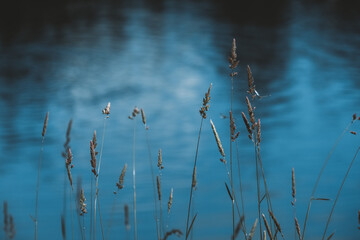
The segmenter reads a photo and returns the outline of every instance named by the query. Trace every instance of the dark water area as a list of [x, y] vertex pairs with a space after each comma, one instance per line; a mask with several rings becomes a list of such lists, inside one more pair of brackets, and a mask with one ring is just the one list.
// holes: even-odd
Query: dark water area
[[[261, 156], [275, 214], [282, 227], [285, 239], [295, 239], [294, 210], [291, 204], [291, 169], [296, 168], [296, 215], [302, 229], [311, 192], [322, 165], [333, 145], [352, 119], [354, 113], [360, 114], [360, 57], [360, 28], [359, 5], [357, 1], [172, 1], [18, 1], [2, 2], [0, 6], [0, 105], [2, 112], [0, 119], [0, 174], [0, 202], [7, 201], [15, 222], [16, 234], [15, 239], [30, 239], [34, 234], [35, 194], [38, 162], [41, 146], [41, 134], [46, 111], [50, 113], [44, 147], [39, 198], [39, 239], [61, 239], [60, 216], [66, 208], [67, 239], [71, 237], [70, 195], [62, 154], [68, 121], [73, 120], [70, 145], [72, 150], [74, 167], [72, 171], [75, 187], [80, 177], [84, 189], [89, 213], [85, 217], [87, 240], [89, 236], [91, 177], [89, 142], [95, 129], [98, 137], [98, 149], [103, 146], [99, 198], [106, 239], [134, 239], [133, 215], [132, 162], [133, 132], [136, 125], [136, 178], [138, 239], [156, 239], [156, 227], [154, 217], [154, 203], [145, 130], [139, 117], [134, 122], [128, 119], [135, 105], [144, 109], [149, 127], [148, 134], [155, 174], [158, 148], [162, 149], [164, 168], [161, 177], [162, 181], [164, 232], [177, 227], [185, 232], [193, 163], [201, 118], [198, 112], [205, 93], [212, 82], [211, 106], [203, 126], [198, 155], [197, 172], [197, 185], [193, 201], [193, 214], [198, 214], [193, 229], [193, 239], [230, 239], [232, 232], [232, 205], [223, 182], [229, 183], [208, 119], [213, 121], [222, 140], [228, 164], [230, 152], [228, 118], [223, 118], [230, 110], [231, 82], [227, 59], [231, 50], [232, 39], [236, 38], [239, 63], [238, 74], [234, 81], [233, 112], [240, 135], [237, 141], [240, 163], [245, 209], [245, 222], [248, 233], [258, 215], [254, 149], [241, 118], [241, 112], [246, 112], [245, 96], [248, 89], [246, 65], [251, 65], [257, 91], [266, 97], [254, 100], [255, 116], [261, 119], [262, 129]], [[314, 197], [331, 199], [313, 202], [306, 232], [306, 239], [319, 239], [323, 234], [328, 216], [343, 178], [359, 144], [359, 135], [353, 135], [349, 131], [359, 131], [359, 125], [356, 121], [345, 133], [329, 161]], [[335, 232], [334, 239], [359, 239], [360, 160], [356, 159], [343, 188], [326, 235]], [[125, 162], [128, 166], [124, 188], [115, 195], [117, 181]], [[123, 204], [129, 204], [131, 231], [125, 231]], [[235, 148], [233, 149], [235, 194], [240, 199]], [[175, 191], [171, 214], [167, 214], [167, 203], [171, 187]], [[100, 112], [111, 101], [111, 114], [107, 120]], [[74, 217], [75, 239], [80, 239], [78, 220]], [[96, 230], [96, 239], [102, 239], [99, 221]], [[66, 202], [64, 207], [64, 184], [66, 184]], [[268, 216], [265, 203], [261, 210]], [[260, 240], [258, 228], [255, 237]], [[101, 146], [102, 135], [105, 143]]]

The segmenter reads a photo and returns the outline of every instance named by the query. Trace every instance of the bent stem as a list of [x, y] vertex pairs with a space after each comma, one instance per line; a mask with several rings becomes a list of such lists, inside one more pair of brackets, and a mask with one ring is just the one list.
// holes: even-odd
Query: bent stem
[[333, 205], [329, 216], [327, 222], [323, 235], [322, 240], [324, 240], [327, 230], [329, 224], [334, 210], [338, 199], [340, 195], [341, 191], [351, 169], [354, 162], [360, 149], [360, 146], [359, 146], [352, 160], [344, 177], [340, 187], [337, 194], [336, 198]]
[[[192, 198], [193, 192], [193, 186], [191, 182], [190, 196], [189, 199], [189, 204], [187, 217], [186, 230], [186, 235], [185, 233], [186, 238], [185, 239], [187, 240], [189, 233], [189, 221], [191, 205]], [[198, 152], [200, 139], [202, 129], [203, 121], [204, 118], [201, 118], [201, 121], [199, 131], [197, 143], [195, 155], [194, 165], [193, 170], [193, 175], [195, 174], [195, 170], [197, 161]]]
[[315, 193], [317, 189], [318, 185], [324, 170], [325, 170], [326, 166], [334, 151], [342, 139], [344, 135], [349, 129], [352, 124], [357, 120], [355, 119], [356, 120], [352, 120], [345, 128], [342, 133], [341, 133], [332, 147], [325, 160], [320, 171], [316, 181], [309, 200], [307, 211], [305, 219], [304, 224], [302, 235], [302, 239], [306, 238], [305, 237], [305, 233], [307, 222], [309, 215], [310, 211], [311, 203], [314, 198]]

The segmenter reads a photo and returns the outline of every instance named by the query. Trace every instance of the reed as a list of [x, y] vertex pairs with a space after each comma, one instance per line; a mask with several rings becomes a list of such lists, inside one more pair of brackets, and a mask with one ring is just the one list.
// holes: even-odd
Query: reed
[[[133, 169], [132, 173], [133, 177], [133, 202], [134, 220], [134, 239], [137, 240], [137, 227], [136, 208], [136, 154], [135, 156], [136, 150], [136, 121], [134, 121], [133, 136]], [[135, 118], [140, 112], [138, 108], [136, 107], [135, 106], [132, 113], [130, 117], [129, 115], [129, 119], [134, 120], [135, 120]]]
[[[98, 200], [99, 188], [98, 184], [99, 180], [99, 176], [101, 168], [103, 150], [106, 126], [106, 120], [109, 119], [110, 109], [111, 104], [109, 101], [107, 105], [102, 111], [102, 113], [107, 116], [105, 116], [104, 120], [101, 144], [100, 152], [99, 157], [99, 161], [98, 168], [96, 172], [95, 171], [93, 172], [95, 176], [95, 195], [94, 200], [93, 227], [93, 239], [95, 240], [96, 226], [96, 209], [99, 205]], [[101, 218], [100, 220], [100, 224], [102, 233], [104, 232], [103, 230]], [[96, 140], [96, 133], [95, 131], [93, 139], [95, 138]], [[93, 146], [97, 142], [93, 140]], [[100, 208], [99, 206], [99, 214], [101, 216]], [[104, 238], [104, 233], [103, 235], [103, 240]]]
[[360, 150], [360, 146], [359, 146], [356, 151], [354, 156], [349, 165], [346, 173], [345, 174], [335, 199], [330, 213], [328, 218], [327, 221], [324, 232], [322, 238], [322, 240], [324, 240], [326, 234], [331, 218], [338, 200], [341, 193], [341, 191], [343, 187], [351, 169], [356, 158]]
[[[152, 157], [150, 144], [149, 135], [149, 128], [147, 125], [145, 112], [144, 111], [142, 107], [140, 111], [141, 111], [142, 121], [144, 125], [145, 131], [146, 139], [148, 154], [149, 167], [151, 175], [151, 180], [153, 188], [153, 192], [154, 210], [154, 214], [156, 226], [157, 238], [159, 240], [161, 239], [160, 228], [159, 224], [158, 209], [156, 196], [155, 181], [153, 166], [152, 161]], [[158, 168], [159, 166], [159, 161], [163, 161], [162, 160], [161, 153], [161, 149], [159, 149], [158, 164]], [[161, 210], [160, 213], [161, 215]], [[161, 166], [161, 162], [160, 163]]]
[[[194, 176], [195, 175], [197, 160], [199, 146], [201, 133], [202, 130], [203, 120], [207, 118], [207, 114], [206, 114], [209, 109], [210, 105], [209, 104], [211, 99], [210, 95], [212, 84], [210, 84], [210, 86], [208, 90], [203, 99], [203, 104], [201, 107], [199, 111], [201, 116], [200, 128], [199, 129], [198, 138], [196, 147], [194, 164], [193, 168], [193, 172], [192, 176]], [[189, 202], [187, 218], [186, 227], [185, 239], [187, 240], [190, 231], [193, 223], [196, 217], [196, 214], [193, 220], [190, 228], [189, 226], [189, 222], [191, 206], [193, 191], [194, 187], [193, 186], [193, 181], [192, 179], [190, 190]]]
[[40, 154], [38, 162], [37, 179], [36, 187], [35, 206], [35, 216], [33, 219], [35, 223], [35, 240], [37, 239], [38, 231], [38, 202], [39, 196], [40, 182], [40, 178], [41, 168], [43, 156], [44, 146], [45, 136], [47, 128], [49, 116], [49, 112], [48, 111], [45, 117], [43, 126], [42, 135], [41, 145]]
[[270, 240], [273, 240], [273, 236], [268, 223], [264, 214], [262, 214], [262, 219], [263, 217], [264, 224], [266, 228], [266, 230], [270, 238]]
[[258, 219], [255, 219], [255, 221], [250, 231], [248, 238], [248, 240], [252, 240], [253, 236], [254, 236], [257, 225]]
[[67, 173], [68, 178], [70, 186], [70, 205], [71, 221], [71, 225], [72, 239], [74, 239], [74, 232], [73, 215], [72, 197], [73, 195], [73, 181], [72, 177], [71, 170], [72, 169], [74, 165], [72, 163], [73, 158], [71, 150], [71, 148], [68, 149], [67, 157], [65, 161], [65, 166]]
[[305, 233], [308, 219], [310, 212], [311, 205], [312, 201], [316, 198], [314, 196], [323, 173], [333, 153], [341, 141], [346, 132], [348, 132], [350, 127], [358, 120], [360, 119], [360, 118], [357, 118], [356, 114], [353, 114], [351, 122], [346, 126], [340, 135], [339, 135], [334, 144], [330, 150], [322, 166], [318, 175], [311, 194], [308, 204], [306, 215], [305, 217], [303, 230], [302, 235], [303, 240], [305, 237]]

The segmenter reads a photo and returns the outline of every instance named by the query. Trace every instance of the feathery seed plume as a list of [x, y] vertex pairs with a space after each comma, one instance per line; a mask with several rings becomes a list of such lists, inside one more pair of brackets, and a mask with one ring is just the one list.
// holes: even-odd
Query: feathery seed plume
[[209, 104], [211, 97], [210, 98], [210, 93], [212, 85], [212, 83], [211, 83], [207, 93], [205, 93], [205, 97], [203, 99], [203, 105], [199, 111], [201, 116], [202, 116], [203, 119], [206, 119], [207, 115], [206, 113], [209, 109], [210, 105]]
[[161, 185], [159, 176], [157, 176], [157, 183], [158, 197], [161, 202]]
[[254, 131], [255, 127], [255, 123], [256, 124], [254, 112], [255, 108], [252, 108], [251, 104], [248, 98], [246, 96], [246, 100], [248, 108], [248, 109], [250, 120], [251, 124], [252, 123], [251, 127]]
[[255, 232], [258, 220], [257, 217], [250, 231], [249, 235], [248, 240], [252, 240], [253, 237]]
[[42, 137], [44, 137], [47, 129], [49, 114], [49, 112], [47, 112], [44, 122], [42, 134]]
[[173, 188], [171, 188], [171, 192], [169, 197], [168, 206], [168, 213], [170, 213], [170, 210], [172, 205], [173, 197]]
[[242, 117], [245, 125], [249, 134], [248, 136], [251, 141], [252, 139], [252, 137], [253, 133], [248, 120], [243, 112], [242, 113]]
[[127, 164], [125, 164], [122, 170], [121, 174], [119, 178], [119, 182], [115, 184], [117, 185], [115, 186], [117, 186], [119, 190], [123, 188], [124, 186], [124, 179], [127, 168]]
[[211, 119], [210, 121], [211, 125], [215, 138], [216, 142], [218, 146], [219, 151], [224, 158], [225, 158], [225, 153], [220, 140], [219, 136], [213, 123]]
[[196, 175], [196, 166], [195, 166], [193, 171], [192, 182], [192, 188], [195, 188], [197, 184]]
[[127, 204], [125, 204], [124, 207], [124, 212], [125, 218], [124, 216], [125, 220], [125, 226], [126, 230], [130, 230], [129, 217], [129, 208]]
[[85, 204], [86, 199], [84, 194], [84, 190], [82, 189], [81, 188], [80, 201], [79, 199], [80, 205], [80, 211], [81, 209], [80, 215], [83, 215], [87, 213], [87, 209], [86, 208], [87, 204]]
[[259, 145], [261, 141], [261, 123], [259, 118], [256, 127], [257, 125], [257, 144], [259, 147]]
[[145, 126], [146, 126], [146, 117], [144, 112], [142, 108], [141, 107], [141, 111], [142, 121]]
[[109, 101], [107, 105], [102, 111], [102, 113], [108, 115], [110, 114], [110, 105], [111, 105]]
[[160, 148], [159, 150], [158, 157], [158, 161], [157, 165], [160, 170], [164, 168], [162, 164], [162, 153]]
[[231, 136], [231, 140], [234, 141], [235, 141], [237, 137], [238, 137], [240, 132], [235, 133], [236, 131], [236, 127], [232, 112], [232, 111], [229, 112], [230, 118], [230, 124]]
[[253, 95], [253, 99], [255, 95], [256, 96], [255, 92], [255, 88], [254, 81], [250, 66], [248, 64], [247, 66], [248, 78], [248, 82], [249, 90], [247, 92], [252, 95]]
[[266, 230], [270, 238], [270, 240], [272, 240], [273, 239], [271, 231], [268, 223], [264, 214], [262, 212], [262, 216], [266, 229]]
[[299, 239], [300, 240], [302, 239], [301, 235], [300, 228], [297, 218], [295, 216], [295, 225], [296, 229]]
[[68, 176], [70, 183], [71, 187], [73, 183], [72, 178], [71, 171], [70, 169], [74, 166], [70, 164], [72, 164], [72, 157], [73, 159], [70, 147], [68, 150], [68, 154], [67, 158], [65, 162], [66, 167]]
[[296, 200], [296, 194], [295, 179], [295, 175], [294, 168], [292, 168], [292, 194], [293, 200], [292, 205], [294, 205]]

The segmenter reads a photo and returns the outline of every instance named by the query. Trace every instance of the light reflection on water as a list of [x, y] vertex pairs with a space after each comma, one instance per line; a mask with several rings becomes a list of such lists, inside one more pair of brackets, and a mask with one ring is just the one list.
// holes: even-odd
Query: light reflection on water
[[[244, 99], [247, 86], [245, 66], [251, 64], [257, 89], [262, 94], [271, 96], [255, 102], [257, 116], [261, 118], [263, 127], [262, 156], [275, 211], [286, 236], [293, 237], [293, 217], [291, 205], [291, 168], [295, 166], [297, 183], [297, 215], [302, 225], [312, 187], [323, 160], [337, 137], [350, 120], [353, 113], [358, 111], [359, 63], [358, 55], [360, 36], [354, 32], [357, 22], [336, 14], [330, 4], [316, 4], [307, 12], [309, 5], [287, 4], [278, 8], [273, 21], [236, 18], [229, 7], [219, 6], [217, 2], [193, 3], [182, 6], [173, 1], [159, 2], [154, 5], [128, 4], [118, 5], [96, 4], [86, 11], [89, 15], [80, 15], [72, 22], [44, 25], [41, 33], [22, 30], [10, 40], [2, 28], [0, 106], [4, 110], [0, 120], [2, 153], [0, 171], [2, 176], [1, 199], [9, 202], [10, 212], [14, 215], [18, 239], [24, 239], [34, 231], [29, 215], [33, 215], [37, 166], [40, 144], [39, 136], [46, 111], [50, 112], [41, 179], [39, 223], [40, 239], [50, 235], [61, 240], [60, 221], [63, 205], [64, 162], [61, 156], [68, 121], [73, 118], [73, 127], [70, 144], [74, 155], [73, 179], [81, 175], [85, 194], [90, 192], [89, 142], [95, 129], [99, 139], [103, 134], [101, 110], [109, 100], [112, 106], [110, 119], [106, 120], [106, 127], [102, 171], [100, 179], [100, 198], [104, 222], [109, 223], [113, 204], [115, 184], [125, 162], [129, 167], [125, 181], [125, 188], [117, 196], [118, 207], [115, 211], [112, 230], [108, 232], [110, 238], [124, 234], [122, 204], [132, 204], [131, 171], [133, 122], [127, 119], [135, 105], [145, 110], [150, 128], [149, 135], [153, 161], [155, 162], [158, 149], [162, 148], [165, 168], [162, 177], [165, 202], [172, 186], [174, 190], [174, 203], [171, 216], [164, 214], [168, 227], [184, 229], [192, 167], [200, 118], [198, 111], [202, 98], [210, 83], [213, 83], [211, 106], [209, 116], [214, 121], [227, 153], [229, 148], [227, 120], [219, 117], [229, 112], [230, 84], [227, 56], [230, 50], [232, 37], [237, 37], [240, 65], [239, 76], [235, 82], [235, 96], [234, 111], [241, 134], [239, 144], [246, 212], [246, 225], [249, 230], [257, 214], [255, 173], [253, 161], [253, 150], [241, 121], [240, 112], [246, 110]], [[198, 167], [198, 187], [195, 193], [194, 206], [198, 216], [194, 231], [194, 239], [227, 239], [231, 232], [231, 205], [223, 185], [227, 180], [208, 121], [206, 119], [201, 137]], [[152, 187], [148, 165], [145, 132], [139, 120], [137, 126], [137, 200], [139, 239], [155, 238], [153, 214]], [[359, 163], [356, 163], [343, 190], [329, 232], [336, 230], [336, 235], [349, 239], [358, 239], [357, 218], [359, 191]], [[357, 136], [345, 134], [345, 138], [338, 147], [320, 184], [319, 197], [334, 198], [342, 177], [357, 147]], [[314, 203], [307, 235], [308, 239], [319, 239], [332, 202]]]

